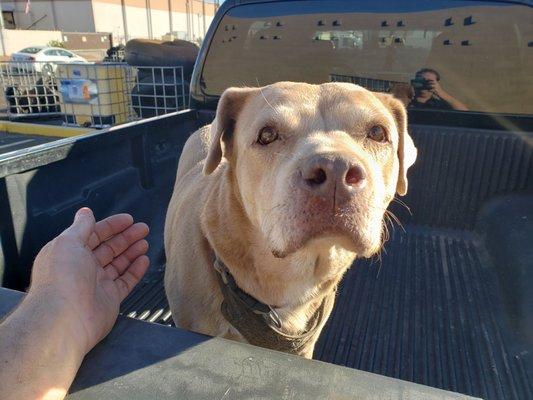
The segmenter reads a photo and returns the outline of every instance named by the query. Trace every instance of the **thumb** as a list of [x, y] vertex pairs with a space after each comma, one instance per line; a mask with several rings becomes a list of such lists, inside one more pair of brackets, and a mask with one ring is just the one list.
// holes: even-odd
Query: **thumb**
[[69, 233], [75, 236], [83, 243], [87, 243], [91, 234], [92, 234], [95, 228], [95, 219], [92, 210], [86, 207], [85, 207], [78, 210], [74, 218], [73, 224], [66, 230], [66, 233]]

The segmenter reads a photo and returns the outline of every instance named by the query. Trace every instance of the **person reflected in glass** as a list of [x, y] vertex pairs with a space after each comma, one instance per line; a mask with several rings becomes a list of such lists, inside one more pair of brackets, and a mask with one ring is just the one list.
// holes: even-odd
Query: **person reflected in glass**
[[409, 107], [418, 108], [451, 110], [468, 111], [468, 109], [463, 103], [456, 99], [444, 90], [440, 84], [440, 74], [435, 70], [428, 68], [423, 68], [416, 72], [415, 78], [411, 80], [411, 86], [413, 89], [413, 96], [409, 104]]

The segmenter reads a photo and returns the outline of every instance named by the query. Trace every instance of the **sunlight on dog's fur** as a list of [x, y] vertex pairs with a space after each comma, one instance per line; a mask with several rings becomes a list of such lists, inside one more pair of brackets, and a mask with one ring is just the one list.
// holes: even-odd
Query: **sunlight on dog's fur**
[[[416, 160], [416, 149], [407, 131], [407, 119], [404, 105], [390, 95], [370, 92], [358, 86], [345, 83], [310, 84], [281, 82], [261, 88], [229, 88], [221, 97], [213, 124], [200, 129], [188, 139], [180, 159], [174, 191], [168, 210], [165, 228], [165, 244], [167, 260], [165, 287], [174, 320], [178, 326], [206, 334], [244, 340], [237, 330], [225, 320], [220, 311], [222, 296], [212, 264], [215, 253], [230, 270], [240, 288], [257, 299], [276, 308], [285, 332], [295, 334], [302, 331], [322, 300], [337, 284], [357, 256], [369, 257], [378, 252], [382, 244], [385, 211], [395, 194], [404, 195], [407, 190], [407, 170]], [[300, 353], [311, 358], [320, 328], [308, 347]]]

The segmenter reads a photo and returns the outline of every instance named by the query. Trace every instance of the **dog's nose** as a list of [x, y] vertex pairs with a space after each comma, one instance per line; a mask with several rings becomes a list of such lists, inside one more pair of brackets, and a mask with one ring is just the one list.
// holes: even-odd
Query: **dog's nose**
[[366, 174], [362, 165], [358, 162], [354, 160], [350, 160], [344, 157], [332, 155], [316, 155], [307, 160], [304, 164], [301, 171], [304, 185], [315, 194], [324, 196], [333, 195], [334, 190], [339, 194], [351, 194], [354, 190], [361, 189], [366, 185]]

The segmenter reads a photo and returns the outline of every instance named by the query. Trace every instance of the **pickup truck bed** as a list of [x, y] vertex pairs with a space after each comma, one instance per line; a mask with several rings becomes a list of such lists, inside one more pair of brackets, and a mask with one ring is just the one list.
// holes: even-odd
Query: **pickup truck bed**
[[[501, 297], [495, 295], [499, 289], [486, 251], [476, 235], [468, 232], [427, 229], [408, 224], [402, 232], [396, 232], [387, 245], [381, 261], [358, 261], [347, 274], [342, 284], [333, 313], [322, 335], [315, 352], [315, 359], [488, 399], [531, 399], [531, 390], [523, 360], [505, 345], [510, 332], [506, 326], [500, 326], [505, 320]], [[123, 303], [122, 310], [124, 314], [147, 321], [173, 325], [163, 287], [163, 268], [151, 276]]]
[[[344, 278], [333, 313], [316, 349], [316, 359], [488, 399], [532, 399], [531, 316], [532, 253], [530, 240], [533, 233], [533, 162], [530, 133], [515, 134], [497, 130], [450, 128], [413, 124], [410, 131], [421, 154], [410, 175], [410, 192], [403, 201], [410, 207], [411, 213], [397, 203], [392, 208], [405, 226], [395, 228], [379, 259], [357, 261]], [[1, 237], [0, 272], [5, 287], [24, 289], [28, 283], [31, 261], [40, 247], [67, 225], [76, 209], [84, 204], [92, 207], [99, 218], [116, 212], [125, 211], [150, 224], [151, 268], [141, 284], [122, 305], [123, 314], [153, 322], [172, 324], [163, 288], [164, 258], [162, 235], [166, 209], [173, 186], [178, 157], [189, 134], [212, 119], [213, 113], [190, 110], [131, 124], [79, 138], [67, 138], [19, 155], [0, 159], [0, 231]]]

